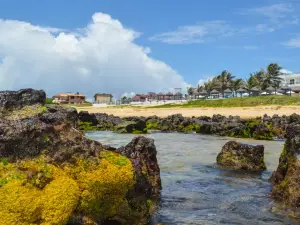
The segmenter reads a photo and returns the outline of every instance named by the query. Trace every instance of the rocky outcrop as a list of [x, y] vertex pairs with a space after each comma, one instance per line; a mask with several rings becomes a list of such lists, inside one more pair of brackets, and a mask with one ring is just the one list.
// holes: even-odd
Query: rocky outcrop
[[239, 143], [235, 141], [229, 141], [223, 146], [222, 151], [218, 154], [217, 159], [217, 163], [222, 166], [230, 169], [237, 170], [241, 170], [254, 171], [252, 172], [265, 170], [266, 168], [264, 161], [264, 146], [262, 145], [257, 145], [255, 146]]
[[0, 94], [0, 110], [6, 110], [19, 109], [25, 106], [33, 105], [38, 104], [44, 104], [46, 100], [46, 95], [44, 91], [40, 90], [26, 89], [21, 89], [23, 90], [15, 91], [1, 91]]
[[[46, 106], [40, 101], [26, 101], [21, 101], [19, 106], [15, 101], [12, 105], [6, 99], [14, 99], [15, 92], [6, 92], [5, 104], [0, 99], [0, 105], [14, 106], [3, 108], [0, 112], [0, 224], [62, 224], [91, 224], [95, 225], [112, 224], [146, 224], [148, 217], [154, 210], [160, 194], [161, 187], [159, 169], [156, 157], [156, 151], [153, 140], [142, 137], [136, 138], [126, 146], [119, 149], [115, 149], [87, 138], [76, 128], [81, 125], [77, 123], [78, 117], [76, 110], [59, 106]], [[26, 99], [35, 99], [36, 92], [32, 90], [33, 96], [27, 95]], [[81, 113], [81, 117], [90, 118], [87, 114]]]
[[82, 112], [79, 114], [80, 124], [80, 130], [110, 130], [122, 133], [145, 133], [154, 131], [169, 132], [175, 132], [190, 133], [195, 132], [201, 134], [208, 134], [244, 138], [252, 138], [262, 140], [272, 140], [276, 138], [284, 139], [285, 135], [286, 127], [291, 123], [295, 122], [300, 123], [296, 114], [289, 116], [290, 117], [284, 116], [280, 117], [277, 115], [270, 117], [266, 115], [262, 118], [250, 119], [244, 120], [237, 116], [231, 116], [227, 117], [219, 115], [213, 115], [213, 117], [207, 117], [205, 116], [188, 118], [184, 117], [180, 114], [172, 115], [165, 118], [160, 118], [156, 116], [151, 116], [147, 118], [143, 117], [128, 117], [122, 118], [111, 115], [108, 115], [104, 113], [88, 114], [87, 112]]
[[273, 174], [271, 178], [272, 185], [272, 194], [275, 198], [280, 200], [284, 202], [288, 206], [296, 208], [300, 208], [300, 124], [295, 124], [288, 125], [287, 132], [287, 139], [279, 160], [279, 164], [277, 170]]

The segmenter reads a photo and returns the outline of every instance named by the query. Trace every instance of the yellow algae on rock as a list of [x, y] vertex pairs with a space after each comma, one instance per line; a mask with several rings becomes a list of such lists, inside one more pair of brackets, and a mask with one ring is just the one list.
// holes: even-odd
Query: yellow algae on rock
[[43, 208], [41, 217], [43, 222], [42, 225], [63, 225], [67, 223], [69, 219], [76, 207], [78, 203], [80, 192], [77, 183], [73, 180], [63, 175], [58, 178], [54, 180], [49, 184], [45, 188], [42, 196]]
[[60, 169], [50, 164], [46, 164], [42, 158], [30, 161], [24, 161], [20, 163], [14, 164], [1, 165], [1, 171], [0, 172], [2, 184], [0, 188], [0, 224], [7, 225], [21, 224], [26, 225], [40, 224], [45, 225], [63, 225], [67, 223], [74, 210], [78, 204], [79, 196], [79, 189], [76, 182], [70, 178]]
[[83, 214], [99, 220], [105, 220], [106, 218], [110, 218], [117, 215], [124, 214], [128, 215], [130, 212], [130, 208], [125, 198], [126, 194], [135, 183], [134, 175], [134, 171], [130, 160], [123, 156], [109, 151], [103, 151], [101, 154], [101, 162], [96, 169], [90, 170], [86, 168], [78, 175], [77, 173], [77, 181], [81, 190], [81, 200], [78, 209]]
[[18, 182], [14, 181], [0, 188], [0, 225], [25, 225], [38, 224], [40, 217], [40, 213], [42, 209], [41, 206], [40, 195], [40, 191], [34, 188], [30, 188], [22, 185]]

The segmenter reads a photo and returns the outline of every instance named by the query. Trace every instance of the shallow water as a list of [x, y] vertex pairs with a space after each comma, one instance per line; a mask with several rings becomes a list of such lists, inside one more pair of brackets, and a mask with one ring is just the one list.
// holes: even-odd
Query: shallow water
[[[275, 203], [268, 195], [271, 189], [268, 179], [277, 166], [280, 153], [283, 147], [284, 142], [280, 141], [262, 141], [239, 139], [242, 143], [257, 144], [263, 144], [265, 147], [265, 159], [268, 170], [260, 174], [252, 174], [241, 172], [220, 169], [215, 164], [217, 155], [220, 151], [223, 145], [229, 140], [235, 140], [231, 138], [193, 134], [165, 133], [154, 133], [154, 134], [145, 135], [154, 139], [158, 154], [158, 159], [161, 170], [162, 188], [162, 195], [161, 206], [159, 210], [152, 220], [151, 224], [162, 223], [174, 225], [202, 225], [225, 224], [229, 225], [238, 224], [256, 225], [279, 224], [289, 225], [290, 224], [300, 224], [300, 221], [295, 221], [288, 217], [287, 214], [279, 210], [280, 205]], [[119, 147], [128, 143], [136, 135], [122, 135], [109, 132], [87, 132], [89, 137], [99, 141], [104, 144], [108, 144], [115, 147]]]

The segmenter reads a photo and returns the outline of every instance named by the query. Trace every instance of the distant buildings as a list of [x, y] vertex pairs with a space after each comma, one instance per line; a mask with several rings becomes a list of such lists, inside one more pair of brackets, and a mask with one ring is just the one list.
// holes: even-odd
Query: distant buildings
[[94, 102], [97, 104], [108, 104], [112, 103], [112, 99], [114, 97], [110, 94], [109, 94], [101, 93], [103, 94], [97, 93], [94, 96]]
[[81, 104], [85, 103], [86, 99], [86, 96], [82, 94], [76, 93], [77, 94], [69, 93], [62, 93], [55, 95], [53, 98], [53, 103], [66, 104]]
[[289, 74], [282, 74], [281, 77], [284, 81], [284, 85], [290, 88], [291, 88], [292, 91], [298, 93], [300, 92], [300, 73], [291, 73]]
[[181, 100], [183, 99], [183, 95], [179, 92], [174, 94], [170, 92], [166, 93], [158, 93], [150, 92], [147, 94], [137, 94], [131, 98], [132, 102], [137, 102], [154, 101], [177, 100]]

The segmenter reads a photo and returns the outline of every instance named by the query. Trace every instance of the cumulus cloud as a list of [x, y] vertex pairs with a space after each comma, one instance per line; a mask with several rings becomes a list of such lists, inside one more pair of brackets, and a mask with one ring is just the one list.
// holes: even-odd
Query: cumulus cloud
[[174, 87], [185, 87], [185, 82], [179, 74], [164, 62], [149, 57], [150, 48], [138, 45], [134, 42], [141, 34], [125, 27], [117, 20], [106, 14], [97, 13], [92, 16], [92, 21], [85, 27], [76, 30], [80, 32], [69, 32], [58, 28], [42, 27], [21, 21], [11, 20], [0, 20], [0, 89], [16, 89], [29, 87], [45, 89], [50, 96], [59, 92], [78, 92], [87, 94], [91, 96], [96, 92], [107, 92], [119, 95], [126, 92], [137, 92], [158, 91]]

